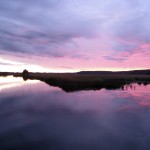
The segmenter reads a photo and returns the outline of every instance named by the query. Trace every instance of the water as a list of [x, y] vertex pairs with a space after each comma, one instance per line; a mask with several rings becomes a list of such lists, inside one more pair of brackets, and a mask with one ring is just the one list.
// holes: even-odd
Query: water
[[34, 80], [25, 82], [20, 78], [14, 78], [10, 77], [4, 78], [0, 77], [0, 150], [149, 150], [150, 148], [150, 85], [144, 86], [145, 85], [132, 84], [132, 86], [125, 86], [124, 90], [107, 90], [103, 89], [98, 91], [83, 91], [71, 93], [67, 93], [56, 87], [52, 87], [44, 83]]

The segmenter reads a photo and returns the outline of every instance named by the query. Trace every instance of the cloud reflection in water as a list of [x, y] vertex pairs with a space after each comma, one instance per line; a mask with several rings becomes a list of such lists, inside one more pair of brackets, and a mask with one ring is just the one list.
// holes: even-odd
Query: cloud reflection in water
[[[9, 89], [9, 90], [1, 92], [0, 101], [0, 147], [6, 150], [15, 149], [38, 149], [45, 150], [50, 149], [63, 150], [78, 150], [76, 149], [89, 150], [93, 149], [96, 150], [103, 149], [110, 150], [148, 150], [150, 146], [149, 141], [150, 137], [149, 133], [150, 129], [150, 121], [149, 116], [150, 114], [149, 103], [146, 108], [141, 102], [149, 99], [150, 95], [149, 91], [150, 86], [142, 87], [136, 86], [135, 90], [129, 89], [125, 91], [117, 90], [107, 90], [103, 89], [99, 91], [83, 91], [71, 93], [65, 93], [60, 88], [52, 87], [40, 82], [35, 84], [26, 84], [22, 86]], [[147, 88], [147, 92], [142, 90]]]

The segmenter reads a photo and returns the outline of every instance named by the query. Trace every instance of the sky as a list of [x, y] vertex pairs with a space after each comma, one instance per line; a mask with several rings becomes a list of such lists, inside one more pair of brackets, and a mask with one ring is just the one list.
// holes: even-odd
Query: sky
[[74, 72], [82, 70], [109, 70], [113, 71], [124, 70], [146, 69], [150, 68], [150, 8], [150, 1], [146, 0], [1, 0], [0, 3], [0, 71], [10, 71], [19, 72], [25, 69], [35, 72]]

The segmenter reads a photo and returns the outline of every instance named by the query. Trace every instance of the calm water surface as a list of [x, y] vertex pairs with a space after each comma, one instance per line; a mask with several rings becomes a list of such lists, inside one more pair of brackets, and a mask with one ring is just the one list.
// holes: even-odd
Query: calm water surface
[[99, 91], [83, 91], [71, 93], [66, 93], [59, 88], [50, 86], [38, 81], [29, 81], [25, 82], [20, 78], [14, 78], [10, 77], [4, 78], [0, 77], [0, 150], [150, 150], [150, 85], [145, 86], [134, 84], [131, 86], [125, 86], [124, 90], [107, 90], [103, 89]]

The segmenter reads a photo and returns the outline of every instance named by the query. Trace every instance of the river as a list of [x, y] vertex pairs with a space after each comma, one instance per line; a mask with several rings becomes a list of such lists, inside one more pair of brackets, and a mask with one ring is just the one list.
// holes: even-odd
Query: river
[[35, 80], [29, 80], [25, 81], [21, 78], [14, 78], [10, 76], [8, 77], [0, 77], [0, 150], [149, 150], [150, 148], [150, 85], [139, 85], [135, 83], [129, 86], [125, 85], [124, 90], [120, 89], [116, 90], [109, 90], [103, 89], [95, 91], [94, 90], [73, 92], [67, 93], [60, 88], [47, 85], [46, 83]]

